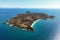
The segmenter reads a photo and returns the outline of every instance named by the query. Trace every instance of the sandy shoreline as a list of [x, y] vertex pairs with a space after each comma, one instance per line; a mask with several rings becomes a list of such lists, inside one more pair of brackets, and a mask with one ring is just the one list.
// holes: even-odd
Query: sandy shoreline
[[36, 20], [34, 23], [33, 22], [31, 26], [33, 29], [34, 24], [42, 19], [40, 19]]

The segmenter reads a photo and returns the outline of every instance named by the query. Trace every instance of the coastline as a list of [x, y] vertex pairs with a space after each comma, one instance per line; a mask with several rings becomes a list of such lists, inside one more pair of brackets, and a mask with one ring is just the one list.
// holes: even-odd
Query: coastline
[[39, 20], [34, 21], [31, 26], [33, 29], [34, 24], [42, 19], [37, 19]]

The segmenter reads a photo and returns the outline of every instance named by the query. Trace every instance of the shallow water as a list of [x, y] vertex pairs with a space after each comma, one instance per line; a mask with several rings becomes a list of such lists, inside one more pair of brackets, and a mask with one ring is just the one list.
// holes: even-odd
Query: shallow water
[[[60, 9], [0, 9], [0, 40], [52, 40], [53, 39], [55, 34], [56, 34], [59, 22], [60, 22], [60, 17], [59, 19], [60, 15], [60, 13], [59, 15], [60, 11], [59, 13]], [[10, 18], [14, 17], [15, 15], [20, 13], [24, 13], [25, 11], [38, 12], [46, 13], [46, 14], [50, 15], [54, 15], [56, 17], [54, 19], [42, 20], [41, 20], [37, 22], [33, 25], [34, 31], [35, 32], [30, 32], [26, 30], [23, 30], [17, 27], [11, 27], [8, 25], [2, 23], [4, 23]]]

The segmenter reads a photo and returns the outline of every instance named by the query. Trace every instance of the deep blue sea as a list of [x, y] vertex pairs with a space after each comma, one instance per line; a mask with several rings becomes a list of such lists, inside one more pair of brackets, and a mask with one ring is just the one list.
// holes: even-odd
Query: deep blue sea
[[[0, 8], [0, 40], [50, 40], [54, 39], [54, 35], [55, 35], [59, 26], [57, 25], [60, 24], [60, 9], [28, 9], [24, 8], [26, 9], [22, 8]], [[24, 12], [27, 11], [36, 12], [45, 13], [49, 15], [54, 15], [55, 17], [56, 18], [45, 20], [41, 20], [35, 23], [33, 27], [34, 28], [34, 32], [26, 31], [28, 30], [23, 30], [17, 27], [10, 27], [9, 25], [5, 24], [4, 23], [9, 19], [15, 16], [16, 16], [16, 14], [26, 13]]]

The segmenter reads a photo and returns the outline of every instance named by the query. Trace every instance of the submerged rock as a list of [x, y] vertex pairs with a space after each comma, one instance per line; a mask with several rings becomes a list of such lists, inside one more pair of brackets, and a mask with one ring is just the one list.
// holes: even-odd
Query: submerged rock
[[46, 14], [42, 13], [32, 13], [28, 11], [25, 12], [27, 13], [16, 14], [18, 15], [14, 17], [9, 20], [8, 19], [8, 24], [11, 26], [16, 26], [20, 28], [30, 30], [28, 31], [33, 31], [34, 30], [32, 26], [31, 28], [32, 23], [35, 23], [33, 22], [39, 19], [43, 19], [47, 20], [49, 18], [54, 18], [54, 16], [50, 16]]

